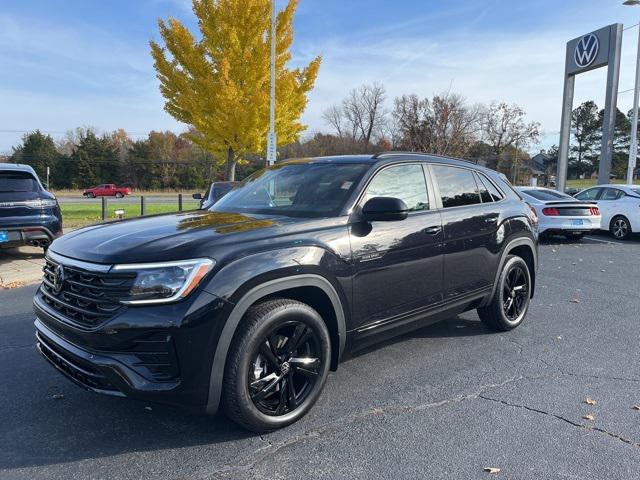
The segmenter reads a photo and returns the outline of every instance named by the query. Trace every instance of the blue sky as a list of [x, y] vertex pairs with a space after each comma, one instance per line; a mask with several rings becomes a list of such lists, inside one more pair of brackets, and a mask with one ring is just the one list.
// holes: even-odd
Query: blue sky
[[[622, 1], [586, 0], [471, 1], [383, 0], [301, 0], [295, 22], [294, 64], [301, 64], [321, 53], [324, 62], [304, 116], [310, 133], [328, 129], [321, 117], [324, 110], [360, 84], [378, 81], [384, 83], [390, 99], [405, 92], [427, 96], [450, 89], [465, 96], [472, 103], [496, 100], [519, 103], [527, 112], [530, 119], [541, 122], [545, 133], [540, 148], [557, 142], [561, 102], [565, 44], [568, 39], [617, 21], [629, 28], [640, 20], [640, 7], [622, 7]], [[158, 39], [157, 20], [172, 15], [195, 28], [189, 0], [3, 0], [0, 6], [0, 152], [9, 152], [25, 132], [38, 128], [57, 138], [77, 126], [92, 126], [103, 132], [122, 127], [134, 137], [145, 136], [150, 129], [169, 129], [179, 132], [185, 129], [163, 111], [163, 104], [149, 53], [148, 40]], [[606, 71], [602, 69], [578, 77], [575, 104], [592, 97], [602, 106]], [[638, 27], [624, 31], [620, 91], [632, 88]], [[620, 109], [630, 109], [632, 92], [619, 94]]]

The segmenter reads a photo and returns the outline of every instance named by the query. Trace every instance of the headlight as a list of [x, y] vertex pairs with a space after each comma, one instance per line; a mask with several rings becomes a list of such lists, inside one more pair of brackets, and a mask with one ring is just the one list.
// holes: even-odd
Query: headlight
[[129, 264], [115, 265], [111, 270], [121, 272], [133, 272], [137, 274], [130, 292], [129, 299], [121, 302], [129, 305], [170, 303], [186, 297], [193, 291], [215, 264], [212, 259], [194, 259], [182, 261], [141, 264]]

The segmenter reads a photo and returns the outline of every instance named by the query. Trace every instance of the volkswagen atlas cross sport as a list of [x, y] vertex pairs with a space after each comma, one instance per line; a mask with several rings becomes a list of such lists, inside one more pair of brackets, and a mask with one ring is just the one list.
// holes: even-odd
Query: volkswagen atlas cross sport
[[254, 432], [265, 432], [293, 423], [307, 413], [320, 395], [329, 370], [336, 370], [342, 356], [388, 336], [476, 309], [482, 322], [494, 330], [512, 330], [524, 320], [534, 291], [537, 260], [537, 217], [501, 175], [467, 162], [419, 154], [385, 153], [291, 160], [260, 171], [245, 180], [209, 209], [123, 220], [79, 229], [54, 241], [47, 254], [44, 280], [34, 299], [37, 346], [44, 357], [63, 374], [86, 389], [107, 394], [182, 405], [214, 413], [221, 409], [232, 419]]
[[40, 247], [46, 251], [49, 245], [54, 239], [62, 234], [62, 218], [60, 209], [55, 196], [46, 190], [41, 183], [35, 171], [28, 165], [0, 163], [0, 248], [15, 247], [25, 245]]

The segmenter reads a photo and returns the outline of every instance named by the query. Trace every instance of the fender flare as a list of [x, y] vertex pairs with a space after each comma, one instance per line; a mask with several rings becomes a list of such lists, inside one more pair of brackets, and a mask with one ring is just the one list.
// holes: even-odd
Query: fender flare
[[261, 298], [288, 289], [300, 287], [316, 287], [321, 289], [329, 298], [336, 314], [339, 341], [338, 358], [340, 358], [344, 350], [346, 339], [346, 322], [342, 303], [337, 292], [331, 283], [324, 277], [314, 274], [301, 274], [296, 276], [285, 277], [269, 281], [255, 287], [247, 292], [235, 305], [224, 326], [216, 347], [210, 375], [208, 397], [206, 408], [206, 414], [215, 414], [219, 408], [222, 391], [224, 374], [229, 347], [239, 324], [249, 307]]
[[498, 280], [507, 257], [511, 250], [516, 247], [524, 245], [530, 247], [533, 257], [534, 271], [530, 273], [535, 276], [537, 269], [538, 262], [537, 255], [537, 250], [535, 242], [530, 237], [519, 237], [508, 242], [503, 249], [495, 276], [492, 289], [491, 294], [484, 303], [489, 303], [495, 294], [498, 284]]

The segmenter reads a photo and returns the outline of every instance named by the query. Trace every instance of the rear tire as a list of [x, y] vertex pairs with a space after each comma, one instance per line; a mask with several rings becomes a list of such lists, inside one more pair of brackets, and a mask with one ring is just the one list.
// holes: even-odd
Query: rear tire
[[115, 197], [119, 199], [123, 198], [124, 195], [121, 193], [119, 192], [115, 194]]
[[616, 239], [621, 240], [626, 240], [630, 237], [632, 233], [631, 226], [629, 221], [626, 217], [622, 215], [618, 215], [613, 218], [610, 223], [610, 232]]
[[228, 355], [223, 387], [223, 409], [228, 417], [245, 428], [256, 433], [265, 433], [292, 424], [304, 416], [312, 407], [320, 395], [329, 371], [331, 348], [329, 333], [326, 325], [318, 312], [304, 303], [288, 299], [272, 299], [256, 304], [248, 310], [239, 326]]
[[531, 275], [527, 264], [520, 256], [508, 255], [500, 273], [493, 297], [488, 305], [477, 309], [478, 315], [484, 324], [493, 330], [506, 331], [516, 328], [524, 321], [529, 307], [531, 291]]

